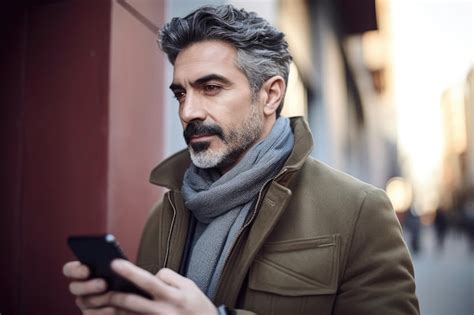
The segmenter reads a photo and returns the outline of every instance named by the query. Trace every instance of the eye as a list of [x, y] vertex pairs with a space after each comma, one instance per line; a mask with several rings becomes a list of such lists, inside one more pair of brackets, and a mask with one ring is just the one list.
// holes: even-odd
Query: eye
[[174, 97], [179, 101], [177, 102], [181, 102], [183, 101], [186, 94], [185, 91], [181, 90], [177, 90], [173, 91]]
[[203, 88], [204, 92], [208, 95], [214, 95], [218, 93], [222, 88], [221, 86], [213, 84], [207, 84], [203, 86]]

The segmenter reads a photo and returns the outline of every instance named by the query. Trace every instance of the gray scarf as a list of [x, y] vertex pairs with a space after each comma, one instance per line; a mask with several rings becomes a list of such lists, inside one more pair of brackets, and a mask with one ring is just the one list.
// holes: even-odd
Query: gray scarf
[[251, 147], [242, 159], [231, 169], [221, 176], [216, 169], [199, 169], [192, 164], [187, 170], [184, 177], [182, 190], [186, 206], [194, 215], [197, 221], [189, 256], [186, 276], [194, 281], [203, 292], [211, 299], [215, 296], [218, 282], [226, 259], [251, 207], [263, 185], [278, 173], [293, 148], [294, 140], [288, 118], [279, 117], [276, 121], [269, 135]]

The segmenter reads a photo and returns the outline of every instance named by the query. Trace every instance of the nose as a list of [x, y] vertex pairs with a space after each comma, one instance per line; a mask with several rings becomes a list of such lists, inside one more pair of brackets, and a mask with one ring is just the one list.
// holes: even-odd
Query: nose
[[180, 117], [182, 121], [186, 124], [194, 120], [205, 120], [207, 113], [203, 100], [199, 96], [199, 94], [194, 93], [190, 91], [186, 94], [184, 102], [180, 105]]

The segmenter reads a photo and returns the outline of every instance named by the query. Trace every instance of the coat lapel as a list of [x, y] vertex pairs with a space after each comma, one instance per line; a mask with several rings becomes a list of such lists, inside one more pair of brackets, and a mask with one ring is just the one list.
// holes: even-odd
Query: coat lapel
[[274, 182], [270, 186], [265, 196], [262, 201], [258, 214], [247, 231], [242, 231], [227, 261], [223, 271], [215, 300], [216, 304], [234, 305], [251, 264], [266, 239], [279, 219], [283, 211], [286, 207], [291, 196], [291, 190]]
[[185, 209], [181, 193], [175, 191], [169, 193], [171, 208], [174, 213], [170, 223], [171, 228], [168, 231], [168, 235], [165, 236], [166, 242], [166, 252], [164, 262], [164, 266], [173, 270], [179, 272], [185, 248], [188, 231], [190, 216], [189, 212]]

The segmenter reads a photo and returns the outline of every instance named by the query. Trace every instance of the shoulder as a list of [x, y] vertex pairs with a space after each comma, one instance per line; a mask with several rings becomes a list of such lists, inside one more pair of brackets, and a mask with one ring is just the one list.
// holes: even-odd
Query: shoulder
[[326, 205], [320, 208], [321, 210], [328, 209], [332, 211], [344, 211], [347, 215], [347, 211], [356, 211], [364, 202], [366, 198], [387, 199], [384, 191], [374, 186], [364, 182], [350, 175], [335, 169], [319, 161], [309, 157], [300, 171], [294, 184], [293, 192], [296, 198], [301, 198], [306, 203], [310, 203], [316, 205]]
[[303, 184], [308, 183], [316, 184], [315, 188], [322, 189], [326, 187], [327, 189], [338, 190], [342, 189], [346, 192], [365, 190], [363, 191], [376, 189], [375, 187], [360, 180], [348, 174], [334, 168], [322, 162], [311, 157], [308, 157], [299, 174], [301, 180]]
[[[389, 200], [384, 191], [369, 184], [363, 182], [349, 175], [312, 158], [308, 158], [305, 164], [299, 171], [291, 185], [291, 199], [285, 212], [283, 222], [289, 222], [296, 225], [303, 225], [309, 230], [317, 231], [324, 234], [339, 234], [344, 237], [351, 238], [351, 233], [357, 224], [368, 225], [373, 224], [379, 216], [387, 216], [395, 218], [395, 214]], [[366, 214], [361, 217], [361, 213]]]

